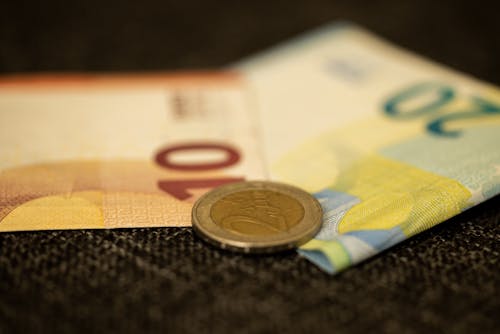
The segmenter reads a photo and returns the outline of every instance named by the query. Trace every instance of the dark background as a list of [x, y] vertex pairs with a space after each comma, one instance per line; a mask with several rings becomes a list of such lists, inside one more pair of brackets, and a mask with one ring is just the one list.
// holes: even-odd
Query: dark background
[[[407, 241], [364, 263], [333, 277], [326, 274], [292, 252], [274, 256], [257, 257], [236, 255], [216, 250], [200, 242], [188, 228], [30, 232], [0, 234], [0, 333], [28, 332], [135, 332], [169, 330], [181, 332], [297, 332], [361, 333], [370, 332], [405, 333], [499, 333], [500, 293], [500, 273], [498, 268], [500, 232], [499, 196]], [[346, 19], [359, 23], [390, 40], [437, 61], [498, 85], [500, 81], [499, 10], [488, 2], [474, 1], [247, 1], [93, 1], [9, 1], [0, 3], [0, 73], [68, 71], [150, 71], [224, 66], [333, 19]]]

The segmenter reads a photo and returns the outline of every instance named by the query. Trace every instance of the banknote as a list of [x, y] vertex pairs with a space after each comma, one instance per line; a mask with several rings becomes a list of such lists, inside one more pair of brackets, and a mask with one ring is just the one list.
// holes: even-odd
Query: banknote
[[323, 227], [315, 238], [300, 248], [299, 253], [330, 273], [334, 273], [366, 259], [495, 195], [500, 192], [500, 92], [498, 88], [432, 62], [397, 47], [350, 23], [327, 25], [254, 57], [238, 62], [234, 67], [244, 74], [257, 98], [265, 161], [269, 162], [270, 177], [298, 186], [314, 194], [322, 204], [325, 213]]
[[204, 192], [216, 186], [245, 179], [262, 179], [266, 176], [254, 118], [252, 97], [241, 78], [231, 73], [175, 73], [167, 75], [66, 75], [6, 76], [0, 78], [0, 231], [168, 226], [191, 226], [191, 204]]

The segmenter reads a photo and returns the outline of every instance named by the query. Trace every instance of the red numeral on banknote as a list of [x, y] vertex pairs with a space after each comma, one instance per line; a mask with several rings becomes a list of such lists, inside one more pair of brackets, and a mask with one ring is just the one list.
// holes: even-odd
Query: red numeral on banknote
[[[156, 156], [156, 162], [161, 166], [170, 169], [186, 171], [201, 171], [218, 169], [228, 167], [237, 163], [240, 159], [239, 153], [234, 148], [221, 144], [207, 144], [198, 143], [194, 144], [188, 144], [169, 147], [160, 151]], [[201, 150], [212, 151], [221, 151], [225, 153], [225, 159], [217, 162], [185, 163], [173, 162], [170, 156], [177, 152], [188, 151], [203, 151]]]
[[191, 197], [193, 195], [187, 190], [191, 189], [212, 188], [225, 184], [245, 180], [241, 177], [227, 177], [229, 178], [205, 179], [179, 180], [173, 180], [159, 181], [158, 184], [159, 188], [164, 191], [176, 198], [180, 200], [185, 200]]
[[[175, 170], [193, 172], [210, 171], [229, 167], [237, 163], [240, 159], [240, 153], [234, 148], [224, 144], [214, 143], [191, 143], [189, 144], [175, 145], [167, 147], [161, 150], [156, 154], [155, 159], [156, 163], [163, 168]], [[184, 200], [189, 199], [192, 195], [189, 191], [189, 189], [213, 188], [225, 184], [244, 180], [244, 177], [220, 177], [222, 178], [200, 179], [166, 180], [162, 180], [158, 182], [158, 187], [167, 193], [180, 200]], [[176, 154], [183, 153], [204, 152], [223, 152], [224, 158], [214, 161], [204, 161], [182, 162], [176, 161], [172, 157]]]

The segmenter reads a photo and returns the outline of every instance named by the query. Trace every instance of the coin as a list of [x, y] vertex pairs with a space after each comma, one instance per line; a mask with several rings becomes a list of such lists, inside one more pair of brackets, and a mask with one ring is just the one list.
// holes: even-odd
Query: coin
[[322, 208], [318, 201], [312, 196], [303, 190], [286, 184], [264, 181], [250, 181], [229, 184], [216, 188], [202, 196], [194, 205], [192, 211], [192, 220], [194, 231], [204, 240], [221, 248], [248, 253], [269, 253], [298, 247], [312, 238], [321, 229], [322, 219]]

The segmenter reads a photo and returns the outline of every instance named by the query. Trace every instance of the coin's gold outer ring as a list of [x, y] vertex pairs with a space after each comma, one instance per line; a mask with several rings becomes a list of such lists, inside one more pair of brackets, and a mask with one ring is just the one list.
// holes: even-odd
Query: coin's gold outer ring
[[[311, 195], [303, 190], [296, 187], [281, 183], [266, 181], [246, 181], [244, 182], [232, 183], [217, 188], [203, 195], [194, 205], [192, 211], [192, 220], [193, 228], [198, 235], [207, 242], [221, 248], [246, 253], [271, 253], [295, 248], [303, 244], [313, 238], [321, 228], [322, 222], [322, 208], [319, 202]], [[247, 236], [237, 235], [226, 230], [215, 223], [211, 217], [211, 208], [217, 201], [230, 194], [253, 189], [260, 190], [267, 190], [281, 193], [289, 196], [295, 199], [301, 203], [304, 209], [304, 215], [300, 222], [291, 228], [286, 232], [263, 236]]]

